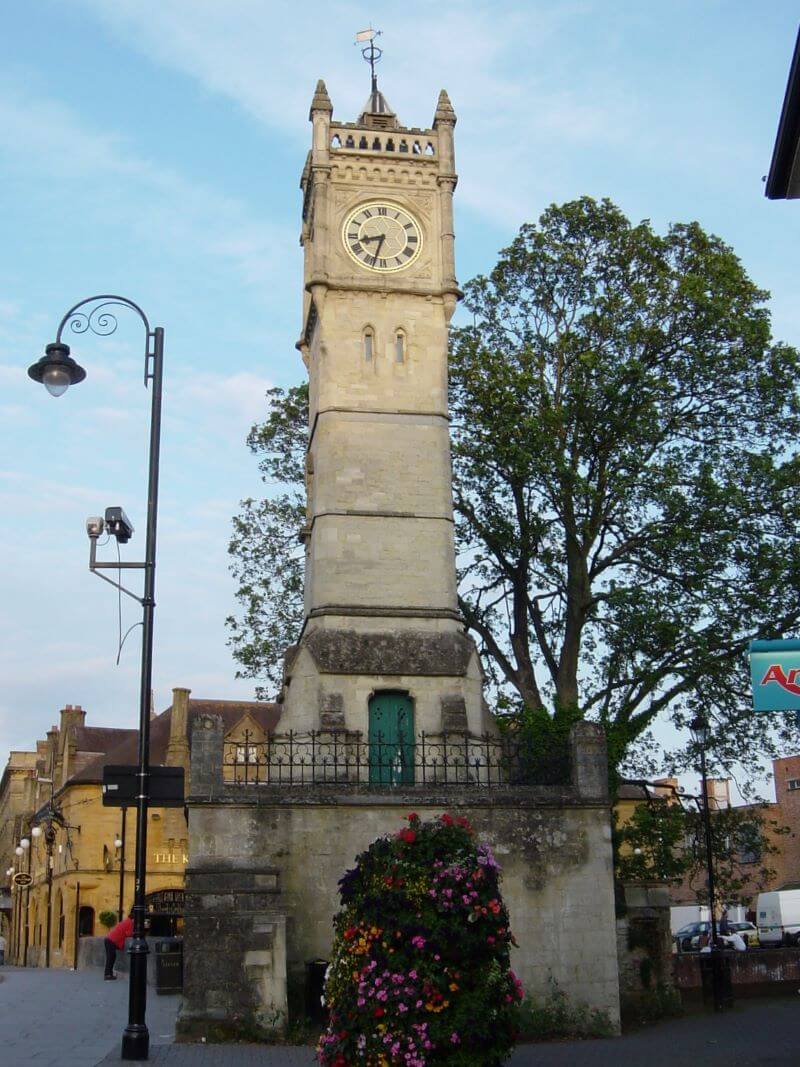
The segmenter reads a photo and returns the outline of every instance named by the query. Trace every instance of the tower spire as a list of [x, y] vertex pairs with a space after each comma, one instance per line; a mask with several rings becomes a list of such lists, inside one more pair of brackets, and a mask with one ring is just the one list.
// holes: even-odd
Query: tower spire
[[375, 38], [381, 35], [383, 31], [375, 30], [370, 26], [367, 30], [357, 32], [355, 42], [355, 44], [363, 44], [366, 46], [361, 49], [363, 58], [370, 65], [371, 75], [371, 93], [374, 97], [378, 93], [377, 84], [377, 76], [375, 68], [382, 55], [382, 50], [375, 45]]
[[359, 122], [370, 127], [381, 128], [393, 128], [397, 126], [396, 116], [388, 102], [378, 88], [376, 66], [382, 55], [382, 50], [376, 46], [375, 40], [382, 32], [371, 27], [367, 30], [359, 31], [356, 35], [355, 44], [365, 46], [361, 49], [364, 60], [369, 64], [371, 73], [371, 88], [370, 95], [363, 109]]

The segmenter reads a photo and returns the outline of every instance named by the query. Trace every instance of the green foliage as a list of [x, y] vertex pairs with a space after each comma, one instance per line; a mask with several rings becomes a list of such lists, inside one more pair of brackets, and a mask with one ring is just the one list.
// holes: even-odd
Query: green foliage
[[[643, 774], [660, 759], [648, 732], [660, 715], [682, 728], [699, 707], [717, 722], [715, 761], [752, 761], [778, 751], [774, 738], [796, 744], [797, 730], [789, 716], [752, 716], [745, 652], [751, 639], [792, 634], [800, 618], [800, 495], [796, 493], [800, 464], [795, 447], [800, 359], [794, 348], [771, 341], [767, 294], [755, 286], [730, 247], [695, 223], [673, 225], [661, 236], [645, 221], [634, 226], [612, 202], [585, 197], [547, 210], [536, 224], [525, 224], [490, 274], [467, 283], [464, 304], [473, 321], [451, 333], [449, 393], [460, 608], [481, 652], [498, 710], [512, 711], [522, 734], [557, 749], [575, 718], [593, 718], [605, 727], [612, 773], [634, 757]], [[270, 392], [270, 414], [248, 438], [269, 488], [267, 501], [247, 501], [235, 522], [231, 551], [243, 616], [229, 619], [233, 649], [244, 674], [278, 683], [283, 649], [296, 638], [301, 619], [302, 553], [295, 537], [304, 525], [303, 486], [308, 393], [301, 387]]]
[[[614, 837], [617, 877], [623, 882], [685, 882], [700, 903], [707, 902], [707, 857], [703, 817], [696, 807], [686, 808], [680, 803], [672, 803], [665, 799], [656, 798], [638, 805], [627, 823], [615, 829]], [[729, 903], [748, 903], [754, 894], [768, 885], [775, 874], [768, 861], [778, 852], [776, 837], [789, 831], [767, 817], [768, 806], [754, 804], [744, 807], [732, 807], [712, 811], [711, 820], [711, 840], [716, 886], [715, 899]]]
[[108, 929], [111, 929], [118, 921], [118, 917], [116, 912], [109, 910], [104, 910], [99, 913], [98, 918], [101, 924]]
[[519, 1038], [524, 1041], [540, 1041], [569, 1038], [592, 1038], [613, 1036], [616, 1030], [606, 1012], [580, 1005], [572, 1004], [557, 982], [551, 976], [547, 995], [543, 997], [527, 995], [520, 1005], [519, 1014]]
[[633, 1000], [623, 1006], [622, 1015], [623, 1027], [627, 1029], [654, 1023], [662, 1019], [676, 1017], [683, 1014], [683, 1007], [680, 993], [677, 988], [661, 984], [657, 984], [654, 988], [646, 990]]
[[[237, 598], [243, 610], [241, 617], [231, 616], [226, 620], [234, 657], [240, 665], [237, 677], [267, 679], [275, 690], [280, 685], [284, 652], [296, 640], [302, 620], [303, 586], [303, 550], [299, 536], [306, 520], [303, 489], [309, 387], [305, 384], [287, 390], [273, 388], [266, 393], [271, 408], [266, 422], [251, 429], [248, 440], [250, 450], [261, 457], [259, 465], [263, 480], [270, 489], [270, 495], [262, 500], [247, 499], [241, 502], [242, 510], [233, 520], [233, 534], [229, 547], [232, 573], [237, 584]], [[263, 686], [256, 691], [260, 699], [271, 695]]]
[[513, 940], [499, 888], [499, 868], [488, 846], [476, 843], [467, 820], [446, 815], [425, 823], [412, 813], [408, 827], [393, 835], [377, 839], [340, 881], [342, 907], [335, 920], [336, 937], [324, 994], [330, 1011], [330, 1023], [318, 1046], [319, 1062], [327, 1067], [342, 1067], [361, 1062], [379, 1067], [403, 1063], [411, 1067], [446, 1063], [452, 1067], [496, 1067], [505, 1060], [513, 1044], [522, 989], [509, 966], [509, 947]]

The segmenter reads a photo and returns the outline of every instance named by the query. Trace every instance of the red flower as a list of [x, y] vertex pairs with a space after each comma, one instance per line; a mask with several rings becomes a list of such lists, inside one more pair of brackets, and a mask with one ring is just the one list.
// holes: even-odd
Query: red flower
[[413, 830], [409, 829], [403, 829], [399, 834], [400, 839], [409, 844], [413, 843], [416, 839], [416, 834]]
[[445, 813], [440, 816], [440, 820], [445, 827], [449, 827], [453, 825], [453, 818], [447, 813]]
[[407, 820], [410, 822], [419, 821], [419, 815], [414, 812], [407, 815]]
[[380, 1018], [384, 1016], [385, 1012], [383, 1007], [378, 1006], [374, 1009], [373, 1016], [376, 1018]]
[[466, 830], [470, 835], [473, 831], [471, 826], [468, 820], [464, 817], [459, 816], [456, 820], [456, 825]]

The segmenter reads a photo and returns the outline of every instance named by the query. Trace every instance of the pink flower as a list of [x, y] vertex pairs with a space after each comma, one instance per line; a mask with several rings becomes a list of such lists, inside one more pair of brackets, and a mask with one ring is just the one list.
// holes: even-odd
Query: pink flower
[[460, 1043], [460, 1038], [456, 1032], [452, 1032], [450, 1038], [451, 1043], [456, 1044]]

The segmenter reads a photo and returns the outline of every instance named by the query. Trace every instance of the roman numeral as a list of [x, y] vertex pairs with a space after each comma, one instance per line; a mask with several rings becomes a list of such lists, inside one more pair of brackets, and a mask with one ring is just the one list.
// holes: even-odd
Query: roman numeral
[[410, 244], [414, 244], [418, 243], [418, 239], [417, 235], [409, 234], [407, 238], [408, 243]]
[[412, 230], [415, 228], [414, 227], [413, 223], [408, 223], [404, 224], [404, 229], [408, 230]]
[[394, 220], [395, 219], [399, 219], [400, 217], [400, 213], [396, 211], [395, 211], [393, 215]]
[[402, 254], [406, 259], [411, 257], [413, 254], [413, 249], [407, 247], [403, 250]]
[[377, 212], [378, 216], [387, 216], [388, 212], [387, 208], [385, 207], [378, 207]]
[[382, 268], [386, 268], [387, 264], [387, 260], [385, 258], [381, 258], [380, 260], [379, 258], [378, 265]]
[[356, 255], [360, 255], [363, 251], [363, 246], [358, 242], [353, 245], [353, 250]]
[[372, 217], [372, 213], [369, 209], [365, 209], [363, 213], [364, 218], [370, 218]]

